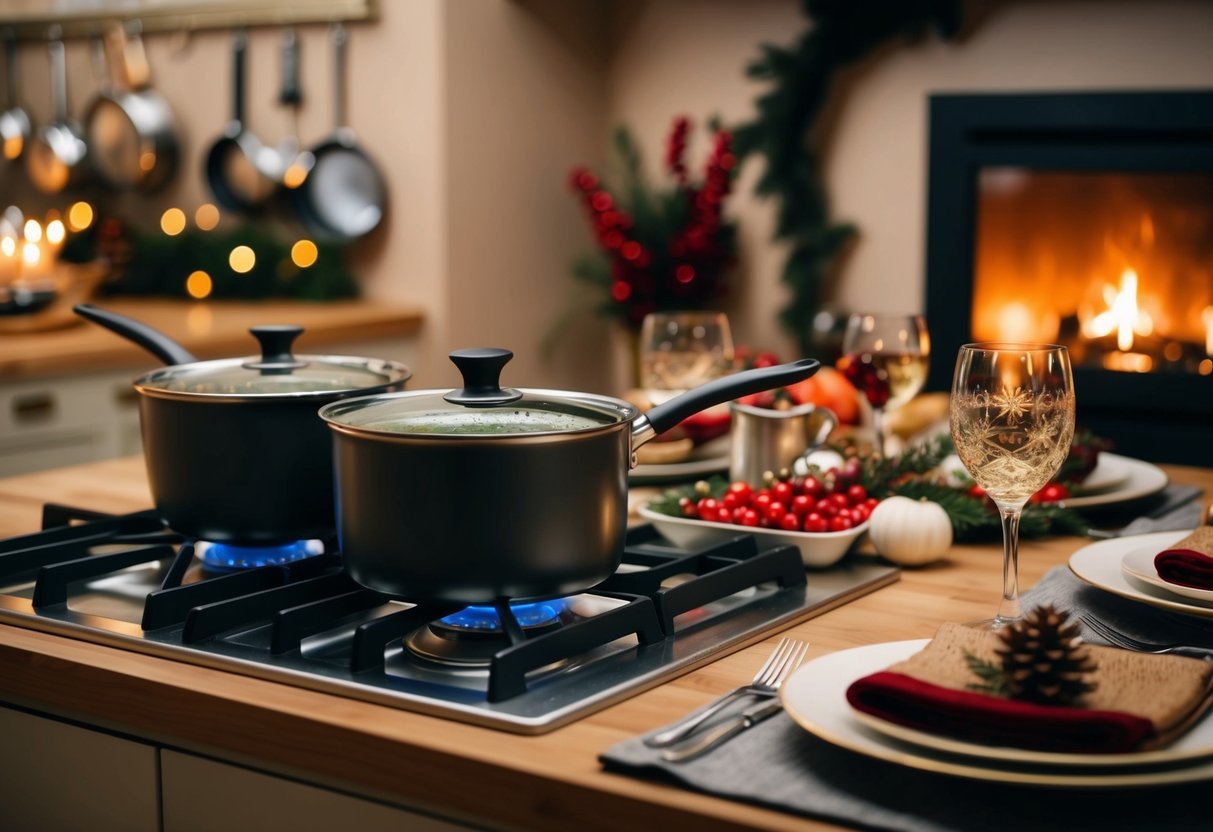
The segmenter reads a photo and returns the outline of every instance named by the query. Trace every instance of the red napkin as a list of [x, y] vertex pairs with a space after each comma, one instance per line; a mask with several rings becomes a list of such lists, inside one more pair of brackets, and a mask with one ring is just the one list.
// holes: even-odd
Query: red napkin
[[1159, 577], [1166, 582], [1199, 589], [1213, 590], [1213, 526], [1202, 526], [1174, 545], [1155, 556], [1154, 565]]
[[1154, 731], [1154, 724], [1148, 719], [1128, 713], [1034, 704], [939, 686], [900, 673], [883, 671], [856, 680], [847, 691], [848, 702], [856, 710], [902, 726], [977, 743], [1055, 752], [1098, 753], [1122, 753], [1137, 749]]

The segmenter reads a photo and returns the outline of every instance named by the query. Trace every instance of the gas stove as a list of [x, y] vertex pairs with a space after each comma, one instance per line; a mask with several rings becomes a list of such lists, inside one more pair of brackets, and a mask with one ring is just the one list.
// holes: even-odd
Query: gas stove
[[786, 627], [897, 580], [897, 568], [852, 555], [830, 570], [806, 572], [794, 546], [762, 547], [747, 533], [699, 551], [679, 550], [646, 525], [630, 529], [618, 572], [596, 587], [564, 599], [470, 607], [399, 600], [359, 586], [345, 574], [334, 541], [306, 541], [272, 550], [237, 549], [187, 540], [164, 528], [152, 511], [115, 516], [51, 504], [43, 507], [43, 531], [0, 542], [0, 622], [22, 627], [518, 733], [543, 733], [709, 662]]

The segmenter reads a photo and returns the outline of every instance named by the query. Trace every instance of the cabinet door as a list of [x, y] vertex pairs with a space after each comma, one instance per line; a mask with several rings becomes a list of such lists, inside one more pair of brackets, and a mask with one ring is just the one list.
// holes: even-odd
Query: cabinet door
[[419, 832], [451, 832], [468, 828], [398, 808], [388, 806], [275, 776], [166, 749], [161, 752], [161, 767], [163, 810], [163, 832], [212, 832], [216, 830], [289, 830], [293, 832], [332, 832], [343, 829], [373, 832], [380, 830]]
[[4, 746], [0, 756], [0, 828], [24, 832], [88, 830], [92, 832], [154, 832], [160, 828], [157, 795], [157, 751], [155, 747], [0, 706], [0, 737]]

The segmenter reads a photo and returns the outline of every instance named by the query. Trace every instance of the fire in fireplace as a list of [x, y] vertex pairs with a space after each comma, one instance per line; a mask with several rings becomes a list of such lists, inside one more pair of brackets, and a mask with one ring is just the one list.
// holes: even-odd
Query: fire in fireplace
[[[938, 356], [952, 356], [960, 344], [973, 340], [1019, 340], [1062, 343], [1072, 350], [1081, 423], [1111, 438], [1119, 451], [1156, 461], [1213, 463], [1213, 220], [1213, 92], [1036, 95], [942, 95], [931, 97], [931, 143], [928, 226], [927, 311]], [[929, 389], [946, 389], [951, 381], [949, 361], [933, 362]]]

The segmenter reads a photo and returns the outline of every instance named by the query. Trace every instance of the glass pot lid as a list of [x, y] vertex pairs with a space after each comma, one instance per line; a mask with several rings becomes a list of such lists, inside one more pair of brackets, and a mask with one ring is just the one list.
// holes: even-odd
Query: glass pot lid
[[320, 416], [332, 424], [365, 432], [398, 436], [441, 437], [510, 436], [595, 431], [633, 419], [639, 412], [632, 404], [610, 397], [560, 391], [501, 388], [498, 381], [502, 367], [513, 357], [511, 351], [499, 349], [469, 349], [452, 352], [449, 356], [463, 374], [464, 387], [452, 390], [415, 391], [366, 397], [336, 402], [321, 409]]
[[320, 395], [345, 391], [370, 390], [402, 381], [412, 375], [407, 368], [398, 363], [377, 359], [340, 356], [296, 356], [291, 351], [291, 345], [303, 329], [297, 326], [258, 326], [250, 330], [262, 346], [261, 356], [204, 361], [161, 368], [138, 378], [135, 383], [142, 392], [224, 397], [303, 396], [310, 394]]

